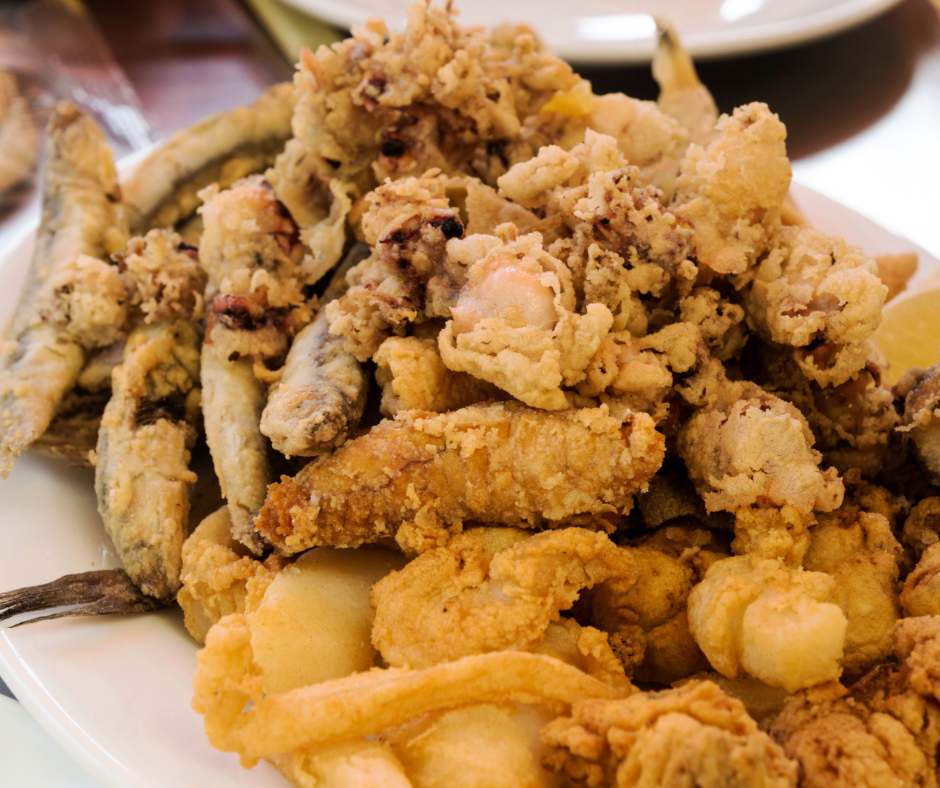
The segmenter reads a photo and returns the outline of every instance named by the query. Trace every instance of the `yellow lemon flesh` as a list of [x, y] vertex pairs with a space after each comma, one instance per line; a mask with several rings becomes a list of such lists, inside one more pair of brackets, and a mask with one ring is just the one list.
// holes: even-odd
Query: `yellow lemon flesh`
[[885, 356], [890, 364], [883, 376], [885, 384], [894, 385], [910, 366], [928, 367], [940, 361], [940, 285], [932, 283], [929, 287], [908, 292], [886, 304], [881, 324], [872, 337], [874, 344]]

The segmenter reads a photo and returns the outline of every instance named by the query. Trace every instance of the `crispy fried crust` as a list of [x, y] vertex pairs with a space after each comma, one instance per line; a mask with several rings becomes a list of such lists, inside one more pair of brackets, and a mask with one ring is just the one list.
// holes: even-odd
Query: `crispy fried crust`
[[393, 535], [415, 547], [429, 546], [445, 537], [445, 527], [458, 527], [466, 520], [530, 527], [556, 526], [585, 518], [619, 515], [630, 509], [633, 494], [642, 489], [663, 461], [664, 441], [646, 414], [630, 414], [622, 425], [603, 408], [549, 414], [509, 402], [473, 406], [443, 415], [409, 411], [372, 429], [369, 434], [348, 442], [333, 455], [310, 464], [294, 478], [272, 486], [255, 524], [282, 552], [295, 553], [316, 545], [355, 546]]

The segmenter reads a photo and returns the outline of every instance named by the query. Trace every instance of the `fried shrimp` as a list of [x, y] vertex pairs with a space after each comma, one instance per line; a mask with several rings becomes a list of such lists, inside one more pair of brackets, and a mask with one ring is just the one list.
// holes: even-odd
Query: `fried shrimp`
[[375, 613], [372, 641], [390, 666], [425, 667], [471, 654], [502, 650], [529, 650], [543, 638], [547, 626], [575, 602], [581, 590], [616, 576], [623, 583], [635, 578], [634, 564], [627, 552], [615, 546], [606, 535], [577, 528], [560, 529], [531, 536], [515, 529], [479, 528], [459, 534], [444, 547], [431, 549], [416, 558], [400, 572], [392, 573], [374, 586], [371, 599]]
[[190, 322], [182, 318], [140, 327], [129, 336], [122, 364], [113, 371], [113, 394], [103, 416], [98, 438], [95, 486], [101, 517], [129, 576], [144, 593], [164, 601], [170, 601], [179, 589], [182, 545], [188, 523], [190, 487], [197, 479], [189, 469], [190, 450], [196, 438], [195, 426], [199, 411], [199, 330]]
[[97, 125], [72, 105], [62, 103], [50, 119], [46, 149], [42, 216], [30, 269], [0, 355], [0, 476], [7, 477], [17, 456], [47, 429], [61, 400], [75, 383], [89, 351], [120, 339], [123, 304], [126, 300], [118, 274], [100, 259], [120, 250], [126, 240], [126, 229], [112, 156]]
[[[356, 546], [390, 536], [420, 552], [447, 539], [447, 528], [458, 530], [466, 520], [531, 528], [561, 525], [619, 516], [631, 506], [633, 497], [662, 464], [664, 441], [646, 414], [628, 414], [622, 422], [609, 416], [606, 408], [551, 413], [530, 409], [518, 402], [480, 404], [442, 415], [411, 411], [376, 426], [368, 434], [348, 442], [334, 454], [310, 464], [296, 476], [272, 485], [255, 525], [279, 550], [292, 554], [317, 545]], [[498, 483], [479, 486], [480, 478], [495, 479]]]

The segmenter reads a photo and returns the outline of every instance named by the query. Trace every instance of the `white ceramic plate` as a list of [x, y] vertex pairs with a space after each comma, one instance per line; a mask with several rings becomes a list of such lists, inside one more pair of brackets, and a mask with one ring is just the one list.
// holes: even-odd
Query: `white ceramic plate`
[[[651, 13], [673, 22], [690, 54], [699, 58], [746, 54], [808, 42], [867, 21], [895, 4], [900, 0], [588, 0], [579, 3], [568, 0], [517, 0], [513, 4], [495, 0], [465, 0], [457, 3], [462, 23], [493, 25], [508, 22], [531, 24], [550, 48], [566, 59], [581, 63], [638, 63], [650, 60], [653, 53], [655, 26]], [[382, 16], [392, 30], [403, 30], [406, 9], [412, 0], [285, 0], [298, 9], [342, 27], [363, 23], [369, 17]]]
[[[106, 787], [127, 788], [266, 786], [284, 788], [285, 781], [264, 762], [251, 771], [242, 771], [235, 756], [214, 751], [206, 741], [200, 717], [190, 710], [191, 684], [197, 647], [185, 632], [179, 610], [122, 618], [66, 619], [18, 628], [0, 628], [0, 675], [44, 729]], [[0, 485], [0, 590], [39, 584], [66, 574], [119, 565], [96, 512], [92, 471], [71, 468], [52, 460], [28, 454], [20, 458], [11, 476]], [[858, 214], [809, 189], [794, 184], [793, 195], [814, 226], [829, 233], [842, 235], [873, 254], [914, 250], [921, 254], [921, 277], [940, 267], [938, 260]], [[10, 313], [30, 258], [33, 228], [25, 228], [0, 258], [0, 316]]]

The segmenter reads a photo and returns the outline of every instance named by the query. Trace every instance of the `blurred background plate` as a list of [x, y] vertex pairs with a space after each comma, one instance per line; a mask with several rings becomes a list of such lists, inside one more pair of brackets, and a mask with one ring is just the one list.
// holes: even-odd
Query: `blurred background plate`
[[[462, 24], [495, 24], [528, 20], [550, 48], [564, 58], [579, 63], [639, 63], [652, 59], [655, 27], [650, 12], [668, 19], [676, 26], [688, 51], [696, 58], [721, 57], [763, 51], [808, 42], [864, 22], [895, 5], [899, 0], [654, 0], [581, 0], [577, 2], [558, 0], [519, 0], [509, 4], [496, 0], [475, 0], [460, 4]], [[342, 27], [363, 23], [369, 17], [382, 16], [392, 30], [403, 30], [408, 0], [286, 0], [289, 4], [319, 18]]]

